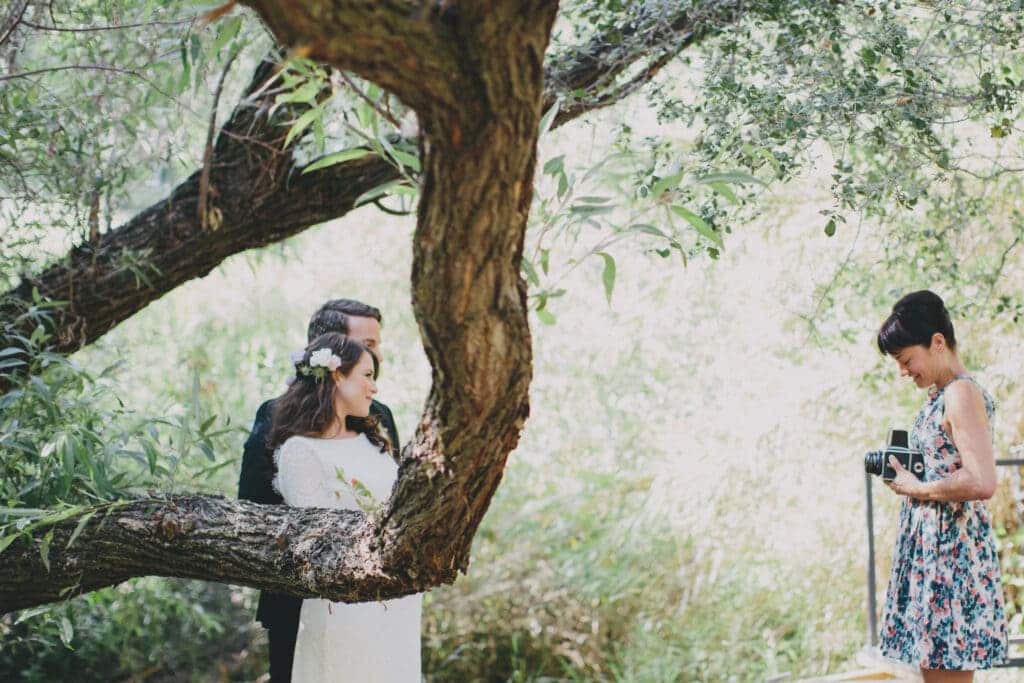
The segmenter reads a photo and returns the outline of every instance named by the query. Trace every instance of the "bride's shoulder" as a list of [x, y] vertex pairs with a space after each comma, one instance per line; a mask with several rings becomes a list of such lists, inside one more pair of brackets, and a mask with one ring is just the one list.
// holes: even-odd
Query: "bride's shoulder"
[[298, 454], [316, 453], [315, 440], [304, 436], [295, 435], [288, 438], [276, 449], [275, 456], [279, 459], [283, 456]]

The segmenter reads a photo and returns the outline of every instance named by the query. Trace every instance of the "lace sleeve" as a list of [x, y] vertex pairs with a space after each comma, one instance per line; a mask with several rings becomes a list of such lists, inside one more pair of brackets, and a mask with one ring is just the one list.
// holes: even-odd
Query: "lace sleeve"
[[329, 507], [334, 495], [326, 485], [327, 476], [315, 451], [307, 444], [293, 437], [287, 440], [274, 455], [278, 470], [274, 483], [287, 505], [301, 507]]

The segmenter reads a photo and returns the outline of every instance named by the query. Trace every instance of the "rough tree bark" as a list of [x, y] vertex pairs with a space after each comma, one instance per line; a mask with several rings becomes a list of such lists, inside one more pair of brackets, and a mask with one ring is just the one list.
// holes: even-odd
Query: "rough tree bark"
[[[170, 194], [123, 225], [102, 235], [98, 243], [78, 245], [42, 272], [26, 277], [16, 288], [0, 296], [0, 319], [13, 320], [33, 302], [33, 288], [45, 298], [69, 303], [52, 311], [50, 350], [67, 354], [87, 345], [152, 302], [190, 279], [204, 276], [231, 255], [280, 241], [318, 224], [346, 215], [365, 192], [400, 176], [392, 164], [376, 156], [363, 157], [306, 174], [283, 145], [287, 128], [279, 124], [301, 115], [301, 106], [283, 110], [271, 121], [265, 117], [273, 98], [251, 96], [273, 71], [268, 60], [257, 69], [245, 94], [219, 133], [210, 163], [211, 206], [221, 213], [219, 230], [204, 229], [197, 218], [202, 169], [196, 171]], [[685, 9], [681, 3], [652, 1], [625, 18], [614, 36], [602, 34], [549, 60], [545, 76], [544, 111], [565, 99], [552, 124], [557, 127], [596, 109], [621, 100], [653, 77], [666, 61], [696, 41], [735, 21], [743, 10], [741, 0], [709, 1]], [[148, 282], [140, 282], [122, 263], [125, 251], [145, 254], [154, 271]], [[615, 80], [637, 65], [643, 67], [622, 84]], [[26, 320], [22, 334], [30, 335], [37, 322]], [[0, 372], [0, 391], [5, 387]]]
[[284, 46], [308, 45], [316, 59], [382, 84], [416, 109], [421, 123], [424, 177], [414, 248], [413, 305], [433, 371], [433, 385], [414, 439], [405, 447], [395, 491], [382, 514], [367, 518], [353, 513], [283, 509], [246, 519], [253, 506], [214, 499], [186, 498], [164, 503], [145, 501], [111, 512], [105, 528], [90, 519], [71, 548], [66, 547], [75, 519], [56, 526], [46, 561], [31, 543], [16, 543], [0, 556], [4, 579], [0, 588], [0, 610], [6, 611], [54, 599], [64, 588], [71, 595], [143, 574], [180, 575], [288, 590], [303, 584], [314, 594], [349, 600], [396, 596], [451, 581], [467, 567], [470, 545], [527, 416], [531, 358], [525, 285], [519, 271], [532, 189], [544, 82], [543, 57], [558, 4], [553, 0], [507, 1], [435, 9], [423, 14], [408, 2], [335, 4], [329, 8], [312, 0], [287, 5], [252, 3]]
[[[415, 436], [404, 450], [398, 481], [386, 508], [369, 518], [354, 512], [262, 506], [210, 496], [138, 501], [113, 507], [85, 519], [82, 514], [63, 520], [29, 540], [19, 539], [0, 554], [0, 613], [70, 597], [142, 575], [162, 575], [233, 583], [300, 595], [354, 601], [395, 597], [450, 582], [467, 567], [473, 536], [500, 481], [507, 456], [514, 449], [529, 410], [528, 389], [532, 370], [525, 287], [519, 271], [533, 183], [538, 127], [545, 101], [543, 57], [557, 5], [556, 0], [519, 0], [431, 5], [395, 0], [375, 3], [250, 1], [284, 46], [302, 46], [317, 59], [385, 86], [416, 110], [421, 126], [424, 176], [414, 243], [413, 306], [432, 368], [432, 387]], [[223, 245], [213, 255], [192, 251], [197, 244], [171, 229], [167, 248], [178, 250], [172, 277], [186, 279], [207, 271], [248, 238], [245, 231], [263, 230], [250, 246], [279, 239], [316, 213], [318, 202], [334, 202], [332, 211], [345, 213], [356, 195], [386, 178], [378, 159], [346, 164], [279, 187], [292, 162], [276, 151], [237, 147], [238, 135], [221, 134], [213, 183], [224, 188], [251, 182], [267, 196], [236, 214], [224, 210]], [[161, 225], [188, 226], [187, 236], [195, 237], [196, 175], [167, 200], [131, 221], [141, 235]], [[108, 307], [70, 334], [69, 349], [91, 339], [155, 297], [151, 295]], [[237, 113], [239, 130], [278, 140], [255, 110]], [[572, 61], [574, 88], [600, 71]], [[61, 276], [81, 292], [80, 274], [90, 272], [88, 260]], [[266, 219], [304, 212], [308, 218], [267, 226]], [[625, 51], [613, 68], [622, 70], [644, 50]], [[118, 275], [108, 272], [89, 281], [95, 287]], [[714, 21], [733, 20], [735, 8], [714, 16]], [[38, 537], [53, 532], [44, 554]], [[179, 212], [192, 222], [169, 220]]]

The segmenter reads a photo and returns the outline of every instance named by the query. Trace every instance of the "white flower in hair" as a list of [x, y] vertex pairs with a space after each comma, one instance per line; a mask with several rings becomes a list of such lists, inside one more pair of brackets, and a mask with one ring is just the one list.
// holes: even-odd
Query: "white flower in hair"
[[341, 365], [341, 361], [339, 357], [332, 353], [331, 349], [327, 348], [322, 348], [315, 351], [310, 355], [309, 364], [311, 368], [320, 367], [326, 368], [330, 371], [336, 370]]

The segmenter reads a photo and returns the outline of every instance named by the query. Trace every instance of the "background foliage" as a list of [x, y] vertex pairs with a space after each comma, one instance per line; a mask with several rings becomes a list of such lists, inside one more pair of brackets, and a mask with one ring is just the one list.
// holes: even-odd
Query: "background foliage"
[[[861, 455], [894, 425], [908, 424], [920, 399], [871, 348], [871, 332], [899, 292], [934, 286], [956, 316], [968, 363], [998, 399], [997, 451], [1003, 456], [1024, 439], [1019, 380], [1021, 191], [1019, 3], [751, 2], [738, 25], [672, 61], [641, 94], [545, 137], [524, 267], [536, 316], [533, 414], [475, 544], [471, 574], [429, 596], [424, 632], [425, 668], [430, 680], [756, 680], [786, 671], [809, 676], [839, 669], [864, 642]], [[126, 496], [196, 489], [233, 495], [242, 440], [258, 403], [281, 390], [289, 352], [301, 344], [306, 318], [323, 298], [342, 295], [368, 300], [385, 310], [386, 365], [380, 396], [395, 409], [402, 435], [411, 435], [430, 377], [408, 301], [411, 217], [386, 218], [370, 207], [273, 247], [232, 258], [209, 276], [180, 288], [69, 360], [45, 353], [45, 335], [15, 338], [7, 320], [0, 364], [26, 364], [29, 377], [0, 400], [0, 464], [4, 503], [0, 544], [33, 542], [45, 555], [47, 522], [82, 505], [111, 504]], [[64, 32], [22, 26], [0, 49], [7, 75], [0, 85], [1, 278], [8, 285], [164, 196], [201, 162], [217, 83], [226, 72], [218, 119], [222, 121], [270, 41], [247, 13], [206, 26], [196, 24], [194, 3], [30, 3], [25, 19], [36, 26], [132, 26], [112, 31]], [[23, 680], [85, 678], [253, 679], [265, 668], [265, 640], [251, 623], [252, 591], [146, 577], [69, 602], [3, 618], [0, 670]], [[415, 198], [418, 168], [405, 111], [373, 87], [292, 60], [278, 101], [315, 100], [326, 80], [334, 94], [292, 127], [304, 156], [338, 162], [355, 145], [387, 156], [407, 174], [384, 204], [405, 211]], [[647, 15], [659, 2], [565, 3], [551, 53]], [[1019, 516], [1009, 476], [996, 503], [1015, 632], [1020, 632]], [[895, 501], [881, 494], [879, 567], [883, 577], [894, 530]], [[158, 277], [141, 254], [126, 253], [124, 266], [141, 278]], [[44, 317], [54, 302], [39, 301], [23, 315]]]

